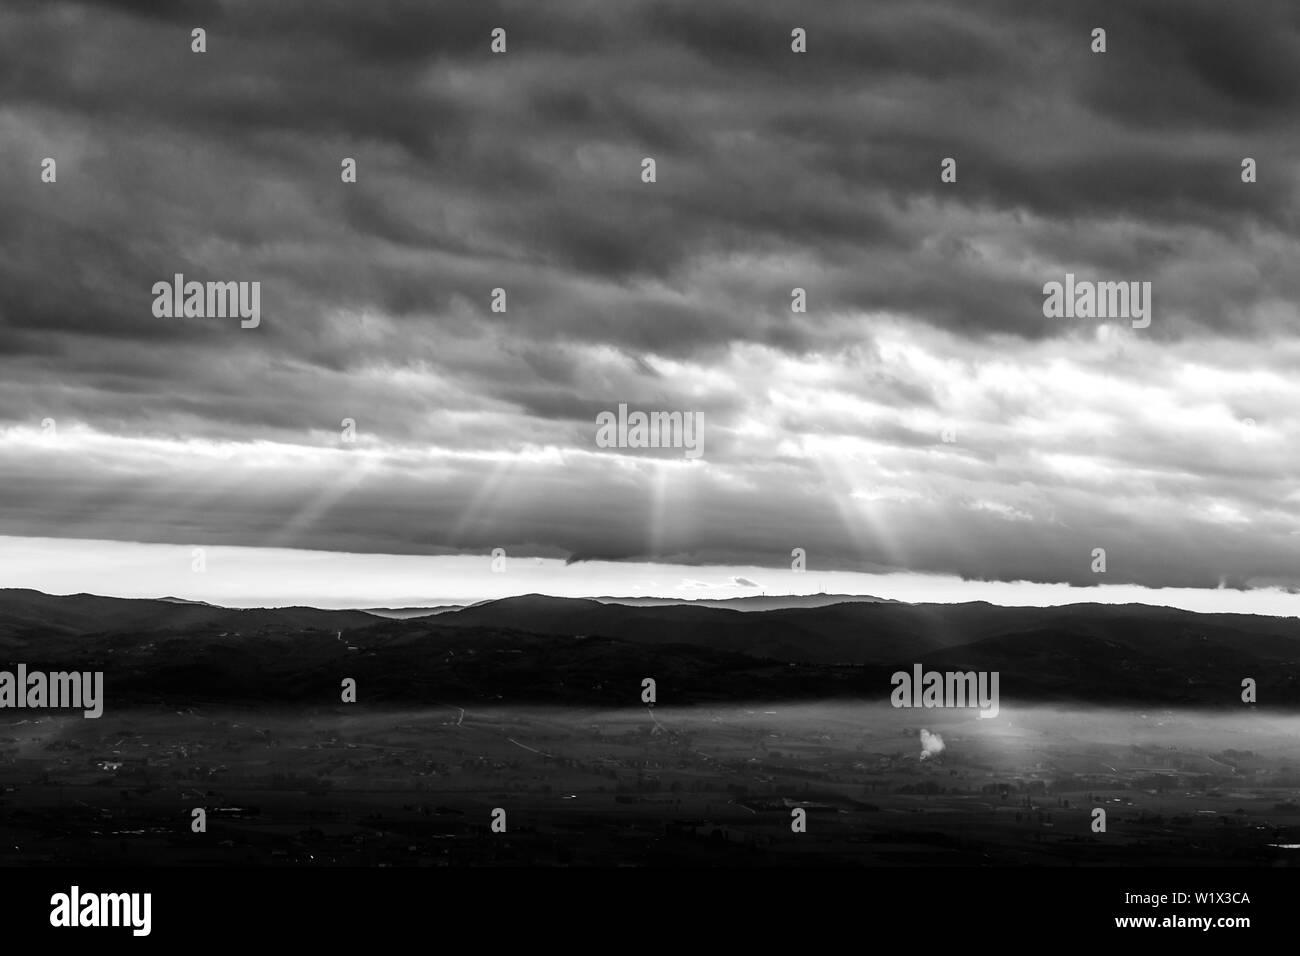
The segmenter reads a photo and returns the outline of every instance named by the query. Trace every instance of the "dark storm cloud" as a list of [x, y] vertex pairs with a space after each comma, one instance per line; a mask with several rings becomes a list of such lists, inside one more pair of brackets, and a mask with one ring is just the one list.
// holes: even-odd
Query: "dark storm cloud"
[[[1179, 230], [1210, 230], [1236, 258], [1252, 229], [1292, 230], [1295, 191], [1284, 161], [1296, 135], [1274, 120], [1294, 102], [1296, 81], [1279, 66], [1295, 58], [1295, 14], [1280, 4], [1245, 17], [1211, 6], [1144, 5], [1101, 12], [1068, 4], [1058, 16], [995, 3], [976, 15], [956, 5], [830, 5], [803, 16], [795, 9], [647, 3], [616, 14], [597, 5], [440, 7], [421, 4], [230, 5], [188, 12], [209, 24], [210, 54], [191, 55], [182, 21], [132, 15], [137, 6], [44, 7], [12, 24], [3, 77], [6, 102], [43, 113], [53, 130], [90, 125], [95, 170], [66, 169], [61, 193], [101, 192], [107, 178], [124, 201], [86, 209], [73, 237], [48, 228], [44, 194], [4, 210], [43, 259], [54, 243], [99, 266], [53, 301], [30, 288], [50, 277], [22, 263], [7, 277], [6, 323], [58, 324], [90, 295], [116, 313], [99, 334], [139, 333], [142, 321], [135, 303], [104, 287], [110, 274], [132, 288], [164, 269], [255, 268], [280, 292], [279, 314], [307, 327], [309, 314], [349, 301], [415, 317], [435, 327], [454, 293], [482, 304], [485, 284], [535, 292], [528, 325], [540, 333], [688, 354], [697, 344], [749, 338], [794, 350], [829, 344], [815, 330], [752, 320], [752, 313], [781, 307], [799, 274], [702, 304], [716, 280], [700, 264], [751, 255], [800, 256], [834, 266], [818, 283], [819, 307], [894, 311], [977, 335], [996, 329], [1034, 337], [1052, 333], [1040, 315], [1042, 275], [1006, 275], [997, 262], [965, 261], [915, 227], [915, 202], [966, 209], [947, 238], [954, 244], [991, 235], [1012, 246], [1039, 242], [1034, 226], [979, 213], [1011, 212], [1076, 227], [1053, 251], [1066, 267], [1155, 277], [1182, 253]], [[1193, 287], [1161, 286], [1169, 304], [1202, 304], [1152, 332], [1166, 336], [1199, 324], [1253, 326], [1249, 303], [1300, 292], [1288, 273], [1271, 273]], [[672, 322], [609, 320], [630, 310], [629, 287], [648, 279], [688, 291]], [[1090, 249], [1089, 219], [1131, 221], [1169, 234], [1150, 239], [1134, 233]], [[1237, 164], [1247, 151], [1264, 163], [1259, 188], [1242, 189]], [[1100, 15], [1109, 24], [1112, 52], [1089, 54], [1086, 34]], [[509, 24], [513, 51], [494, 59], [485, 47], [492, 24]], [[362, 162], [356, 189], [339, 189], [336, 160], [345, 153]], [[230, 245], [226, 254], [175, 255], [206, 233]], [[635, 174], [644, 153], [659, 159], [661, 178], [649, 194]], [[799, 21], [810, 31], [810, 55], [789, 55], [789, 25]], [[938, 182], [938, 159], [959, 158], [960, 190]], [[285, 262], [263, 252], [273, 242], [286, 248]], [[612, 285], [607, 308], [592, 296]]]
[[[1087, 582], [1088, 541], [1117, 548], [1112, 575], [1159, 583], [1241, 581], [1279, 572], [1295, 556], [1293, 470], [1275, 451], [1298, 434], [1284, 337], [1300, 327], [1296, 224], [1300, 15], [1294, 4], [1152, 3], [618, 3], [118, 3], [13, 3], [0, 13], [0, 427], [35, 429], [45, 417], [96, 451], [91, 472], [56, 454], [3, 449], [2, 532], [178, 540], [194, 533], [237, 543], [406, 551], [507, 546], [576, 557], [777, 562], [800, 542], [835, 567], [879, 566]], [[704, 413], [710, 481], [593, 456], [593, 418], [621, 403]], [[1042, 285], [1065, 274], [1153, 282], [1153, 325], [1115, 352], [1079, 324], [1042, 318]], [[151, 286], [180, 272], [188, 279], [261, 281], [263, 323], [153, 317]], [[327, 451], [326, 460], [284, 458], [293, 480], [256, 466], [258, 442]], [[332, 464], [343, 419], [355, 419], [366, 466]], [[1255, 457], [1239, 454], [1237, 422], [1259, 422]], [[1198, 502], [1194, 517], [1152, 507], [1159, 495]], [[808, 29], [808, 54], [790, 53], [791, 27]], [[1241, 157], [1259, 160], [1259, 183], [1240, 182]], [[38, 181], [43, 157], [59, 160], [58, 184]], [[339, 182], [342, 157], [358, 159], [358, 183]], [[489, 32], [507, 28], [509, 53], [492, 55]], [[958, 184], [940, 182], [939, 161], [958, 159]], [[1094, 26], [1108, 29], [1108, 53], [1088, 51]], [[190, 29], [202, 26], [209, 52], [190, 53]], [[808, 313], [791, 313], [791, 288], [806, 289]], [[656, 184], [639, 181], [644, 156], [658, 161]], [[495, 287], [508, 290], [508, 312], [489, 311]], [[115, 452], [81, 430], [124, 439]], [[962, 440], [935, 445], [949, 422]]]

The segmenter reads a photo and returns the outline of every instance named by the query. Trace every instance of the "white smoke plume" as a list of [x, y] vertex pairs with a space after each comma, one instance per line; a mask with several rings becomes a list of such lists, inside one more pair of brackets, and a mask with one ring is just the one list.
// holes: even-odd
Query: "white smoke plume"
[[945, 744], [942, 738], [939, 734], [932, 734], [926, 729], [921, 729], [920, 734], [921, 750], [920, 759], [923, 761], [932, 756], [936, 756], [945, 750]]

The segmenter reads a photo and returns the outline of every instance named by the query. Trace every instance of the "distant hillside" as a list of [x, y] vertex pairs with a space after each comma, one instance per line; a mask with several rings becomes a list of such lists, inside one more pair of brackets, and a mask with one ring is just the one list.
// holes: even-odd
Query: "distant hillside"
[[338, 629], [364, 627], [376, 623], [376, 618], [359, 611], [329, 611], [303, 607], [259, 609], [231, 609], [198, 602], [182, 602], [176, 599], [123, 599], [82, 594], [58, 596], [27, 589], [0, 589], [0, 641], [13, 647], [13, 642], [38, 641], [53, 635], [63, 636], [129, 632], [142, 634], [163, 631], [211, 630], [253, 634], [267, 630], [294, 630], [313, 627]]
[[571, 705], [636, 705], [642, 678], [656, 679], [662, 704], [841, 697], [886, 700], [894, 670], [998, 670], [1003, 706], [1041, 701], [1152, 706], [1240, 707], [1240, 680], [1257, 680], [1260, 707], [1300, 708], [1300, 620], [1235, 614], [1204, 614], [1140, 605], [1082, 604], [1051, 608], [1004, 608], [980, 602], [954, 605], [851, 602], [819, 607], [751, 611], [673, 604], [646, 607], [528, 595], [406, 619], [377, 617], [366, 612], [289, 608], [238, 610], [161, 600], [143, 601], [0, 590], [0, 668], [23, 662], [33, 669], [103, 670], [112, 704], [215, 701], [338, 703], [339, 681], [345, 676], [357, 679], [362, 701], [418, 705], [450, 700], [553, 702]]
[[1266, 648], [1271, 656], [1300, 641], [1300, 619], [1233, 614], [1208, 614], [1142, 605], [1075, 604], [1056, 607], [1003, 607], [982, 602], [955, 604], [918, 604], [854, 602], [818, 607], [749, 612], [677, 604], [637, 607], [532, 594], [479, 604], [438, 618], [444, 626], [490, 626], [561, 635], [596, 634], [631, 641], [694, 643], [792, 661], [863, 664], [916, 659], [917, 655], [944, 648], [1024, 633], [1070, 632], [1116, 640], [1143, 640], [1170, 633], [1193, 632], [1231, 648]]
[[450, 611], [461, 609], [465, 605], [443, 605], [427, 607], [373, 608], [360, 609], [365, 613], [384, 618], [401, 620], [438, 615]]
[[648, 597], [600, 597], [593, 599], [602, 603], [639, 607], [653, 607], [671, 605], [718, 608], [746, 611], [820, 607], [843, 603], [901, 603], [893, 600], [867, 595], [843, 595], [817, 594], [813, 595], [754, 595], [725, 599], [683, 599]]

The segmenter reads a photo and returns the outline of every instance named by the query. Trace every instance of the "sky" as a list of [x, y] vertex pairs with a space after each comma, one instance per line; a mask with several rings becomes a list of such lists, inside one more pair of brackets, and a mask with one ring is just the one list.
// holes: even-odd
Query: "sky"
[[[1289, 608], [1300, 583], [1300, 306], [1300, 165], [1300, 8], [1290, 2], [828, 3], [652, 2], [18, 2], [0, 13], [0, 586], [150, 595], [290, 603], [313, 594], [365, 603], [478, 599], [512, 591], [676, 594], [704, 586], [804, 591], [910, 583], [919, 599], [1114, 594], [1229, 602], [1236, 610]], [[1065, 278], [1151, 282], [1152, 322], [1045, 317], [1043, 285]], [[596, 418], [623, 405], [702, 415], [703, 454], [598, 445]], [[187, 279], [260, 282], [262, 320], [155, 316], [152, 287], [179, 272]], [[243, 565], [239, 579], [173, 580], [167, 567], [199, 546]], [[538, 575], [493, 574], [488, 557], [496, 548]], [[791, 51], [793, 28], [806, 29], [807, 53]], [[791, 311], [791, 289], [806, 290], [807, 312]], [[1091, 52], [1093, 28], [1106, 29], [1106, 53]], [[1256, 160], [1257, 182], [1242, 182], [1242, 158]], [[191, 51], [193, 28], [206, 29], [206, 53]], [[341, 181], [343, 158], [356, 159], [356, 183]], [[42, 182], [43, 158], [57, 160], [57, 181]], [[491, 311], [494, 288], [507, 290], [506, 312]], [[791, 572], [793, 549], [804, 550], [807, 574]], [[507, 31], [506, 53], [491, 52], [496, 27]]]

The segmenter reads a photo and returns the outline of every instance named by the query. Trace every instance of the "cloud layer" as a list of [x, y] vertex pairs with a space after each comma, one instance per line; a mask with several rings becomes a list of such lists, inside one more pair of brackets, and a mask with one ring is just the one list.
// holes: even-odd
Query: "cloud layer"
[[[1300, 583], [1300, 507], [1292, 449], [1300, 438], [1297, 235], [1300, 10], [1286, 2], [1253, 4], [1248, 17], [1221, 3], [885, 4], [571, 3], [275, 3], [15, 3], [0, 12], [0, 221], [0, 533], [437, 555], [505, 548], [549, 557], [785, 566], [802, 546], [812, 568], [926, 570], [989, 579], [1099, 583], [1090, 554], [1107, 549], [1106, 583], [1213, 587]], [[619, 405], [704, 413], [706, 459], [595, 447], [595, 416]], [[1042, 285], [1065, 275], [1153, 283], [1151, 328], [1042, 317]], [[263, 323], [153, 317], [151, 286], [179, 272], [192, 279], [261, 281]], [[492, 28], [508, 30], [508, 53], [490, 53]], [[58, 183], [40, 182], [42, 158], [58, 160]], [[208, 53], [190, 52], [191, 28], [207, 30]], [[357, 159], [357, 183], [340, 182], [341, 158]], [[939, 181], [942, 158], [958, 160], [957, 183]], [[792, 28], [807, 29], [807, 54], [790, 52]], [[1107, 28], [1108, 53], [1088, 49], [1095, 26]], [[808, 312], [791, 313], [792, 288], [807, 290]], [[1258, 183], [1240, 181], [1245, 156], [1258, 161]], [[642, 158], [657, 160], [657, 183], [640, 181]], [[342, 419], [356, 420], [357, 443], [340, 441]], [[489, 308], [496, 287], [509, 295], [505, 314]]]

